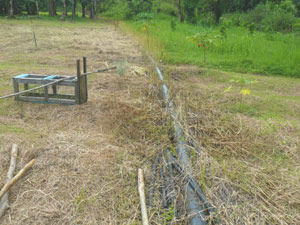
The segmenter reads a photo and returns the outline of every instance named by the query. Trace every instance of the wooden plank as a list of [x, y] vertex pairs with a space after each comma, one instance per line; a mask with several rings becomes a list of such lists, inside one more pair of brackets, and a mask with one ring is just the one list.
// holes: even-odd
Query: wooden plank
[[[16, 79], [17, 81], [17, 83], [21, 83], [25, 84], [23, 83], [32, 84], [47, 84], [52, 82], [56, 80], [51, 80], [35, 79], [29, 78], [25, 78], [23, 79]], [[57, 85], [64, 86], [75, 86], [75, 85], [77, 81], [75, 80], [65, 80], [67, 81], [62, 81], [57, 84]]]
[[[13, 81], [14, 93], [18, 93], [19, 91], [19, 85], [17, 81], [17, 79], [13, 78]], [[15, 100], [18, 100], [19, 98], [19, 96], [15, 96]]]
[[55, 104], [59, 104], [72, 105], [76, 104], [76, 100], [72, 99], [62, 99], [52, 98], [48, 98], [48, 99], [47, 103], [44, 98], [45, 97], [34, 97], [24, 96], [20, 96], [19, 101], [23, 101], [37, 103], [44, 103]]

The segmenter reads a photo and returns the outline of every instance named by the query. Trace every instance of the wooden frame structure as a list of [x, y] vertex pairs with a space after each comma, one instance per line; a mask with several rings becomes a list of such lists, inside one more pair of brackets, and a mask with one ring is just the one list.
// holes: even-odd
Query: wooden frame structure
[[[76, 60], [77, 66], [77, 76], [71, 76], [68, 80], [68, 76], [56, 75], [49, 75], [27, 74], [22, 74], [14, 77], [13, 80], [14, 93], [18, 93], [20, 90], [20, 84], [24, 84], [24, 90], [28, 90], [30, 84], [34, 84], [47, 85], [48, 83], [52, 83], [63, 78], [64, 80], [54, 84], [49, 84], [49, 86], [45, 86], [43, 89], [43, 92], [35, 93], [31, 93], [31, 92], [20, 95], [15, 96], [15, 101], [22, 101], [38, 103], [55, 104], [64, 104], [68, 105], [81, 104], [87, 102], [88, 98], [87, 75], [87, 68], [86, 57], [83, 57], [83, 75], [81, 75], [80, 60]], [[74, 87], [74, 95], [68, 94], [58, 94], [58, 90], [57, 86], [65, 86]], [[52, 92], [50, 95], [49, 90], [50, 85], [52, 87]]]

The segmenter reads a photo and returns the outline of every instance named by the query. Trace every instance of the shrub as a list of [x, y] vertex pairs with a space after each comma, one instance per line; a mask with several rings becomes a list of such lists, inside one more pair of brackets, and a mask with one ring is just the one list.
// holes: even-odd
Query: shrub
[[297, 15], [297, 10], [295, 6], [291, 0], [284, 0], [286, 1], [281, 1], [280, 5], [279, 6], [281, 9], [289, 13], [290, 13], [295, 16]]
[[286, 2], [279, 5], [269, 4], [265, 5], [261, 4], [259, 5], [253, 10], [243, 16], [241, 24], [246, 27], [248, 27], [253, 24], [255, 29], [263, 31], [282, 32], [289, 32], [293, 31], [293, 24], [297, 23], [297, 19], [292, 12], [296, 13], [291, 6], [289, 4], [287, 0]]
[[293, 29], [293, 23], [294, 25], [297, 21], [297, 19], [293, 14], [286, 12], [286, 11], [279, 8], [279, 9], [271, 11], [269, 15], [265, 17], [263, 21], [262, 22], [262, 28], [269, 31], [286, 32], [291, 32]]
[[158, 0], [160, 1], [155, 1], [153, 2], [153, 6], [154, 10], [158, 13], [161, 13], [166, 14], [172, 16], [177, 16], [177, 9], [175, 5], [169, 2], [162, 1]]
[[214, 26], [216, 25], [215, 20], [215, 16], [211, 13], [204, 13], [200, 15], [197, 19], [197, 24], [201, 26], [209, 27]]
[[135, 16], [140, 13], [145, 12], [151, 12], [152, 6], [152, 1], [150, 0], [128, 0], [128, 9], [126, 13], [126, 18], [129, 19], [133, 18]]

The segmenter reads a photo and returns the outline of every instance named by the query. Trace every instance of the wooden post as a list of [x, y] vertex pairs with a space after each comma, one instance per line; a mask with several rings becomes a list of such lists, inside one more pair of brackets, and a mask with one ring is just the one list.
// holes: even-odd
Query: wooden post
[[[85, 91], [85, 96], [84, 101], [85, 103], [88, 99], [88, 88], [87, 75], [84, 75]], [[83, 57], [83, 73], [87, 73], [87, 58], [85, 57]]]
[[45, 97], [44, 98], [47, 103], [49, 98], [48, 95], [48, 86], [46, 87], [44, 87], [44, 93]]
[[24, 90], [28, 90], [29, 89], [29, 85], [30, 84], [26, 83], [24, 85]]
[[56, 85], [52, 85], [53, 94], [57, 94], [57, 86]]
[[[14, 93], [18, 93], [19, 91], [19, 83], [18, 85], [17, 79], [13, 78]], [[17, 96], [19, 95], [15, 96], [15, 100], [19, 100], [19, 96]]]
[[80, 65], [80, 61], [78, 58], [76, 62], [77, 66], [77, 82], [75, 86], [75, 94], [76, 104], [81, 104], [81, 93], [80, 95], [81, 91], [80, 92], [81, 88], [81, 76]]

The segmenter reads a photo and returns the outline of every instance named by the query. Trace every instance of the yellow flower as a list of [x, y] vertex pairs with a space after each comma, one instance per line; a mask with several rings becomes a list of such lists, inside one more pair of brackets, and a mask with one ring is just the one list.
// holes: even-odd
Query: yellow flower
[[146, 26], [145, 26], [141, 29], [144, 33], [147, 29]]
[[250, 90], [245, 88], [246, 89], [242, 89], [240, 92], [240, 94], [244, 95], [244, 96], [252, 94], [251, 93], [251, 91]]

